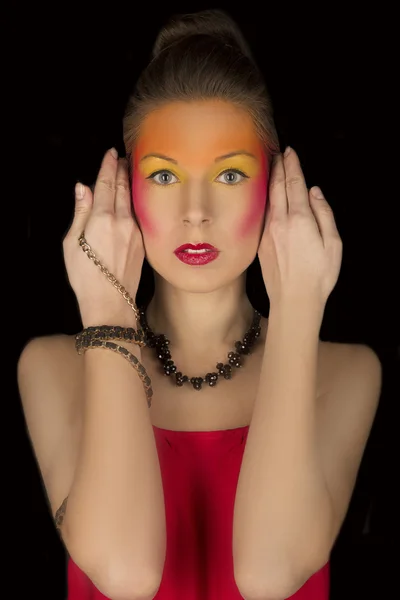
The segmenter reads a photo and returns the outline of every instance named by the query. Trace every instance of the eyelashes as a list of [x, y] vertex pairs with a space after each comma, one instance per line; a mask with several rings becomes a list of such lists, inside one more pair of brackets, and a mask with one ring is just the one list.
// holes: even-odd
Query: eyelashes
[[[154, 184], [162, 186], [167, 186], [172, 184], [177, 183], [178, 179], [171, 171], [164, 169], [163, 170], [159, 170], [155, 172], [154, 172], [147, 177], [146, 178], [148, 181], [149, 179], [152, 184]], [[177, 180], [175, 181], [167, 181], [161, 182], [156, 180], [156, 177], [160, 175], [164, 175], [165, 174], [166, 174], [173, 177]]]
[[[180, 182], [177, 176], [169, 170], [165, 169], [160, 169], [150, 174], [146, 179], [150, 181], [153, 184], [165, 187]], [[245, 179], [249, 179], [248, 175], [242, 171], [236, 168], [227, 168], [220, 173], [217, 177], [217, 179], [229, 173], [233, 173], [242, 178], [238, 181], [219, 181], [219, 183], [223, 183], [227, 185], [234, 186], [239, 185], [245, 182]], [[176, 181], [165, 181], [161, 182], [156, 179], [159, 175], [166, 175], [172, 176]]]

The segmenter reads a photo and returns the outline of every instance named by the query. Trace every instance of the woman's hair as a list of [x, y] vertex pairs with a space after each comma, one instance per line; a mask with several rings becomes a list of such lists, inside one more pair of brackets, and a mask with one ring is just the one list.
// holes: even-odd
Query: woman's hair
[[[123, 133], [126, 155], [131, 175], [133, 152], [142, 122], [151, 111], [171, 101], [191, 101], [213, 99], [225, 100], [247, 110], [252, 118], [256, 131], [269, 159], [279, 152], [279, 142], [274, 122], [271, 102], [264, 79], [236, 22], [226, 12], [216, 9], [187, 14], [175, 15], [160, 31], [153, 46], [151, 60], [142, 72], [128, 101], [123, 120]], [[248, 296], [253, 306], [264, 313], [269, 303], [265, 292], [258, 255], [247, 270], [246, 288]], [[145, 258], [137, 295], [138, 306], [147, 306], [154, 292], [154, 272]]]
[[128, 101], [123, 121], [123, 136], [128, 164], [131, 165], [131, 155], [138, 136], [141, 123], [148, 113], [163, 104], [173, 101], [191, 101], [211, 99], [225, 100], [246, 109], [252, 117], [257, 132], [269, 157], [279, 152], [279, 143], [274, 123], [271, 103], [263, 77], [237, 24], [225, 11], [215, 9], [189, 14], [176, 15], [161, 29], [153, 47], [151, 60], [138, 79], [134, 90]]

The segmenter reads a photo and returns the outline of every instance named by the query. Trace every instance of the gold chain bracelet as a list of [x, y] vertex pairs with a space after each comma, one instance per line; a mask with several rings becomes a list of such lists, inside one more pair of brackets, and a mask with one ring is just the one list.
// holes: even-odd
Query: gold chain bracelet
[[114, 275], [112, 275], [109, 271], [99, 260], [96, 256], [91, 247], [87, 242], [85, 238], [85, 232], [83, 231], [79, 238], [79, 243], [83, 251], [85, 252], [89, 259], [93, 261], [96, 266], [100, 268], [101, 271], [107, 278], [122, 296], [135, 313], [136, 321], [139, 322], [139, 312], [135, 305], [134, 301], [124, 286], [118, 282]]

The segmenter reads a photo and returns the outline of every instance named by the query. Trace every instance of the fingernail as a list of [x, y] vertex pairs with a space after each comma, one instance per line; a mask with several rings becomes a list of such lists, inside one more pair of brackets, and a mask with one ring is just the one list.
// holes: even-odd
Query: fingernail
[[110, 151], [113, 157], [116, 159], [118, 158], [118, 154], [117, 150], [113, 147]]
[[284, 157], [287, 157], [289, 154], [291, 150], [291, 147], [289, 146], [287, 146], [284, 153]]
[[319, 199], [323, 199], [324, 197], [324, 196], [321, 190], [318, 186], [316, 186], [312, 188], [312, 192], [315, 197]]
[[77, 182], [75, 188], [75, 192], [76, 196], [78, 199], [82, 199], [84, 197], [85, 193], [85, 189], [83, 185], [79, 182]]

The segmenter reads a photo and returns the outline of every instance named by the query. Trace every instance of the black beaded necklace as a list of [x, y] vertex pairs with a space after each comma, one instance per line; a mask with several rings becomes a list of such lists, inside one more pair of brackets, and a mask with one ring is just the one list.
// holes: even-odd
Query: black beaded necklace
[[211, 387], [215, 387], [220, 376], [227, 380], [232, 378], [232, 367], [239, 368], [242, 366], [242, 355], [249, 355], [261, 332], [260, 322], [261, 318], [261, 313], [254, 309], [254, 314], [252, 323], [249, 330], [245, 335], [242, 341], [235, 341], [236, 352], [232, 351], [228, 353], [228, 363], [224, 364], [220, 362], [216, 364], [217, 372], [208, 373], [203, 377], [194, 377], [190, 378], [178, 371], [172, 359], [169, 347], [170, 341], [166, 338], [164, 334], [155, 334], [148, 325], [144, 308], [139, 308], [140, 321], [143, 332], [146, 345], [155, 349], [157, 356], [163, 367], [164, 374], [168, 376], [174, 375], [176, 385], [181, 387], [184, 383], [188, 382], [192, 384], [195, 390], [200, 390], [204, 381]]

